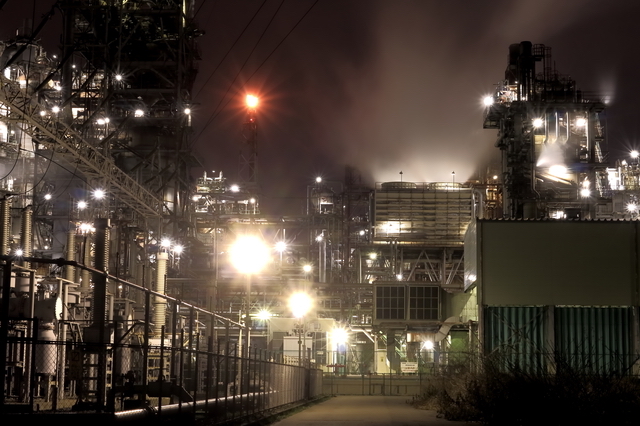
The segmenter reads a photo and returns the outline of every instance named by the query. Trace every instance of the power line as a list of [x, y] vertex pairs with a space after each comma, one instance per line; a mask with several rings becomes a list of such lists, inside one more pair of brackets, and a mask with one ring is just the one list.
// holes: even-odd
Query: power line
[[[317, 4], [321, 0], [316, 0], [277, 45], [272, 50], [258, 67], [254, 71], [246, 81], [250, 81], [255, 75], [265, 64], [275, 52], [286, 40], [305, 18]], [[231, 98], [229, 98], [219, 111], [218, 109], [231, 89], [231, 88], [239, 76], [242, 69], [242, 67], [236, 76], [223, 96], [204, 126], [198, 134], [193, 140], [192, 145], [196, 142], [206, 129], [220, 113], [224, 110], [231, 100]], [[249, 58], [248, 57], [243, 66], [245, 65]]]

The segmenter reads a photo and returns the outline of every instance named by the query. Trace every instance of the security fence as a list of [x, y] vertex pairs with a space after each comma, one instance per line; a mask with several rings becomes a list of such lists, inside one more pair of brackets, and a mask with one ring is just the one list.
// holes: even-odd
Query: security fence
[[[34, 272], [12, 268], [10, 261], [2, 265], [2, 283], [12, 283], [3, 286], [0, 315], [0, 367], [3, 374], [0, 413], [73, 412], [102, 413], [120, 420], [132, 420], [152, 416], [169, 416], [175, 414], [191, 414], [197, 417], [206, 416], [216, 423], [245, 418], [296, 402], [310, 399], [322, 394], [322, 372], [309, 362], [291, 364], [280, 354], [250, 347], [249, 330], [246, 325], [178, 300], [80, 265], [74, 265], [93, 274], [95, 283], [97, 275], [107, 279], [102, 301], [95, 289], [82, 289], [79, 284], [58, 278], [39, 281], [36, 286]], [[103, 307], [99, 317], [94, 313]]]

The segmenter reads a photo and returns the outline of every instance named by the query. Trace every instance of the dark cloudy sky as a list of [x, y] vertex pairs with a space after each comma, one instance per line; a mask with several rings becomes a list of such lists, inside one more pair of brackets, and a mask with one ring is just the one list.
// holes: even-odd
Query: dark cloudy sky
[[[233, 180], [238, 168], [238, 145], [242, 143], [243, 102], [245, 92], [255, 93], [263, 100], [259, 109], [259, 177], [263, 192], [263, 210], [280, 214], [301, 213], [305, 188], [319, 173], [327, 179], [342, 180], [346, 163], [357, 167], [367, 183], [398, 180], [400, 170], [407, 181], [449, 181], [454, 170], [457, 180], [467, 179], [498, 150], [494, 146], [496, 131], [483, 130], [481, 100], [505, 74], [508, 46], [525, 40], [550, 45], [557, 70], [574, 78], [581, 89], [610, 97], [611, 101], [607, 114], [607, 130], [610, 152], [615, 157], [628, 148], [640, 146], [640, 24], [640, 2], [633, 0], [318, 0], [197, 0], [197, 23], [207, 33], [199, 39], [202, 59], [194, 93], [194, 146], [206, 170], [223, 171]], [[9, 0], [0, 16], [3, 31], [16, 21], [12, 6], [23, 1]], [[37, 0], [38, 8], [52, 2]], [[256, 19], [242, 32], [257, 11]]]

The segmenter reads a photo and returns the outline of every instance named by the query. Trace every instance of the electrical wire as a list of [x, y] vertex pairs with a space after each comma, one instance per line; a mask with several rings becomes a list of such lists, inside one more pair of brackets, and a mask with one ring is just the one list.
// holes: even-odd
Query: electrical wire
[[[248, 83], [265, 64], [272, 56], [275, 52], [293, 32], [311, 11], [317, 4], [321, 0], [316, 0], [277, 45], [272, 50], [258, 67], [254, 71], [247, 80]], [[207, 128], [227, 106], [231, 102], [231, 98], [229, 98], [219, 111], [218, 109], [226, 96], [229, 92], [232, 86], [240, 75], [241, 69], [238, 73], [220, 101], [209, 118], [206, 123], [196, 137], [192, 140], [191, 146], [193, 146]]]
[[196, 99], [203, 89], [208, 83], [215, 73], [220, 67], [225, 60], [245, 33], [251, 24], [255, 19], [265, 4], [267, 0], [264, 0], [263, 2], [243, 29], [232, 45], [227, 51], [224, 56], [209, 75], [208, 77], [194, 96]]
[[208, 126], [226, 106], [230, 102], [230, 98], [218, 112], [218, 110], [244, 69], [249, 60], [257, 48], [267, 31], [270, 27], [281, 8], [285, 0], [282, 0], [261, 34], [257, 41], [254, 45], [252, 49], [247, 56], [244, 62], [236, 74], [234, 78], [221, 98], [217, 106], [215, 107], [213, 112], [209, 119], [203, 128], [199, 133], [194, 140], [194, 142], [201, 136], [203, 132]]

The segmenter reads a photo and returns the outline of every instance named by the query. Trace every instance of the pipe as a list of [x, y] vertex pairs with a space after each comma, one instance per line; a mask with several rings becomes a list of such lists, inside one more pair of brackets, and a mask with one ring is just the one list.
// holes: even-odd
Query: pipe
[[5, 195], [0, 201], [0, 255], [9, 255], [9, 237], [11, 232], [10, 227], [10, 218], [11, 200]]
[[[166, 273], [168, 257], [168, 253], [157, 253], [157, 268], [156, 283], [154, 291], [161, 294], [165, 294], [165, 287]], [[154, 301], [154, 311], [153, 315], [154, 323], [153, 334], [158, 335], [161, 333], [162, 327], [165, 323], [166, 299], [155, 296]]]
[[[28, 206], [22, 210], [21, 235], [21, 244], [24, 257], [31, 257], [32, 253], [32, 211], [31, 206]], [[24, 261], [23, 260], [22, 265], [25, 268], [30, 269], [30, 262]]]
[[[75, 231], [70, 229], [67, 235], [66, 258], [69, 260], [75, 260], [76, 251], [75, 246], [76, 242], [75, 235]], [[65, 280], [72, 282], [74, 281], [75, 271], [74, 267], [70, 265], [65, 265]]]

